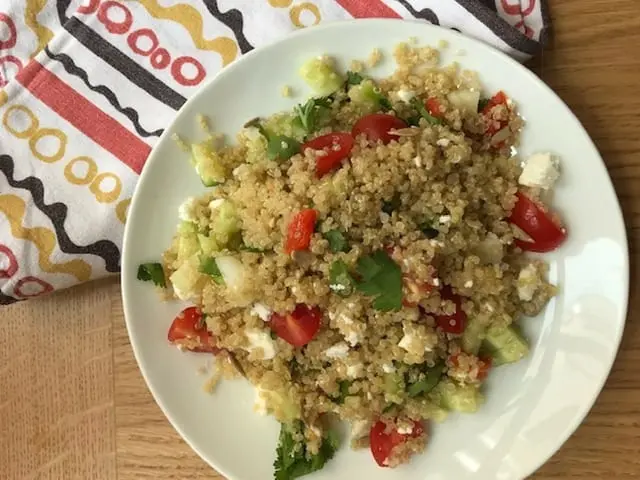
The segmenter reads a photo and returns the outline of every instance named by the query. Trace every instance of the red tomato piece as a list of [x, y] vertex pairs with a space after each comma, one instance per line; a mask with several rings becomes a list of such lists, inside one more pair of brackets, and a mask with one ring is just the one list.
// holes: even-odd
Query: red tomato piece
[[436, 118], [444, 118], [444, 113], [441, 108], [441, 104], [439, 100], [434, 97], [429, 97], [425, 103], [425, 106], [429, 113], [431, 115]]
[[311, 341], [315, 336], [319, 330], [322, 316], [322, 311], [317, 307], [310, 307], [304, 304], [297, 304], [292, 313], [283, 315], [273, 313], [269, 320], [270, 326], [273, 332], [288, 343], [296, 347], [302, 347]]
[[441, 299], [453, 301], [457, 309], [452, 315], [436, 315], [435, 318], [437, 324], [441, 329], [447, 333], [457, 334], [461, 334], [464, 330], [466, 326], [467, 317], [462, 308], [460, 296], [453, 293], [450, 286], [446, 285], [440, 290]]
[[411, 438], [416, 438], [420, 436], [424, 433], [424, 426], [419, 422], [413, 422], [413, 431], [409, 434], [400, 434], [397, 430], [393, 429], [388, 433], [385, 432], [386, 426], [385, 422], [378, 420], [372, 427], [370, 431], [370, 448], [375, 461], [380, 467], [388, 467], [388, 461], [394, 448]]
[[488, 114], [495, 106], [503, 104], [507, 104], [508, 98], [503, 91], [499, 91], [493, 96], [489, 100], [485, 106], [482, 111], [483, 114]]
[[520, 192], [516, 192], [518, 199], [509, 217], [509, 221], [518, 227], [528, 235], [533, 241], [514, 240], [516, 245], [524, 251], [540, 252], [548, 252], [556, 249], [563, 243], [567, 236], [566, 229], [556, 224], [545, 211], [540, 208], [536, 203]]
[[302, 144], [302, 151], [308, 148], [315, 150], [323, 151], [324, 155], [320, 156], [318, 155], [316, 159], [316, 177], [321, 177], [335, 168], [339, 167], [343, 160], [348, 157], [352, 149], [354, 142], [353, 137], [348, 133], [332, 133], [315, 138]]
[[168, 331], [168, 338], [169, 342], [175, 345], [194, 352], [211, 353], [217, 353], [221, 350], [215, 346], [215, 342], [213, 337], [208, 331], [206, 325], [202, 320], [202, 311], [198, 308], [194, 306], [186, 308], [176, 316]]
[[484, 381], [488, 376], [490, 370], [492, 366], [492, 358], [487, 356], [482, 356], [484, 357], [479, 357], [479, 368], [477, 377], [479, 381]]
[[358, 135], [364, 134], [370, 142], [376, 143], [379, 139], [383, 144], [387, 144], [393, 140], [396, 140], [400, 137], [389, 132], [392, 130], [404, 128], [408, 127], [407, 123], [403, 120], [395, 116], [387, 114], [378, 113], [364, 116], [357, 121], [352, 130], [352, 135], [355, 139]]
[[403, 299], [403, 305], [407, 307], [414, 307], [418, 306], [418, 303], [407, 299], [407, 296], [410, 295], [415, 298], [417, 297], [420, 298], [424, 297], [434, 289], [434, 286], [435, 285], [423, 282], [419, 282], [407, 275], [403, 275], [403, 283], [405, 295]]
[[294, 216], [289, 224], [285, 246], [285, 252], [289, 254], [294, 251], [299, 250], [304, 250], [308, 249], [312, 236], [315, 230], [315, 226], [317, 218], [317, 211], [313, 209], [306, 209], [299, 212]]

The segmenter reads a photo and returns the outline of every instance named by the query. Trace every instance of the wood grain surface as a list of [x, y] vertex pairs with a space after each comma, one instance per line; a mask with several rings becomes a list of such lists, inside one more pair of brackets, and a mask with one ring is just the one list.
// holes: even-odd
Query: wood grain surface
[[[118, 282], [114, 279], [87, 285], [41, 299], [0, 309], [0, 479], [90, 479], [109, 480], [223, 478], [210, 469], [178, 436], [153, 401], [135, 363], [125, 330]], [[624, 210], [631, 250], [632, 292], [626, 331], [612, 374], [590, 415], [562, 449], [531, 478], [538, 480], [571, 480], [640, 478], [640, 297], [637, 282], [640, 265], [640, 34], [640, 3], [636, 0], [550, 0], [554, 29], [553, 41], [542, 57], [532, 63], [532, 68], [561, 96], [584, 124], [603, 155]]]

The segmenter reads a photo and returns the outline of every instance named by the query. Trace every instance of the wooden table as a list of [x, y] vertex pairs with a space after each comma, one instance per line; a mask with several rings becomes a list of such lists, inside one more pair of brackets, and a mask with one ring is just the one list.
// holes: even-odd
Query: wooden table
[[[125, 330], [118, 282], [114, 278], [0, 310], [0, 479], [141, 479], [196, 478], [221, 479], [178, 436], [153, 401], [135, 363]], [[633, 286], [640, 264], [640, 16], [638, 0], [552, 0], [551, 7], [555, 33], [552, 44], [533, 68], [569, 105], [588, 129], [603, 155], [624, 210], [630, 238]], [[588, 418], [567, 443], [533, 478], [538, 479], [599, 479], [640, 478], [640, 296], [637, 287], [630, 300], [630, 314], [622, 347], [608, 382]]]

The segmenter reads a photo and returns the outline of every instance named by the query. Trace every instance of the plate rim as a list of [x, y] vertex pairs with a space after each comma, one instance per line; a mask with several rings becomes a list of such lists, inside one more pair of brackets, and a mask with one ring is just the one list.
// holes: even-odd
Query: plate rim
[[[139, 186], [144, 183], [155, 159], [160, 155], [161, 145], [171, 140], [175, 124], [196, 101], [222, 77], [230, 75], [241, 64], [258, 55], [264, 55], [281, 44], [293, 41], [298, 37], [315, 34], [319, 31], [349, 29], [355, 25], [370, 24], [409, 23], [419, 24], [424, 29], [440, 32], [472, 42], [474, 47], [499, 57], [513, 68], [519, 69], [548, 94], [554, 97], [572, 118], [599, 159], [598, 165], [605, 177], [603, 180], [613, 196], [617, 209], [610, 213], [621, 227], [624, 262], [624, 274], [621, 280], [621, 290], [624, 295], [624, 300], [620, 314], [619, 331], [615, 339], [615, 347], [611, 352], [607, 365], [607, 372], [598, 382], [594, 382], [595, 392], [585, 409], [567, 429], [551, 455], [531, 464], [537, 464], [526, 476], [530, 475], [538, 470], [563, 448], [567, 441], [583, 423], [595, 405], [610, 375], [619, 352], [628, 317], [630, 284], [630, 264], [628, 235], [620, 201], [605, 162], [597, 146], [580, 120], [559, 95], [531, 70], [515, 59], [499, 49], [472, 36], [468, 36], [451, 29], [416, 19], [367, 18], [334, 21], [294, 31], [286, 34], [237, 57], [233, 62], [220, 70], [196, 90], [178, 110], [152, 149], [144, 164], [133, 193], [127, 217], [134, 217], [141, 195]], [[174, 419], [147, 375], [140, 349], [130, 326], [134, 322], [128, 297], [129, 284], [135, 280], [124, 274], [121, 277], [121, 297], [127, 334], [137, 366], [154, 401], [174, 429], [185, 443], [209, 466], [229, 479], [235, 479], [212, 459], [205, 455], [190, 438], [179, 423]], [[127, 245], [134, 241], [130, 239], [133, 222], [126, 221], [124, 228], [121, 257], [121, 272], [130, 272], [130, 264], [133, 260], [128, 254]]]

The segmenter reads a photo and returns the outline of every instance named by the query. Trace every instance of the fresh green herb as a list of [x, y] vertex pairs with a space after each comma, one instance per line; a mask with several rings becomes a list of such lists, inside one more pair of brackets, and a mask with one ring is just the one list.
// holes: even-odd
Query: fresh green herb
[[481, 98], [478, 103], [478, 112], [482, 112], [486, 107], [489, 104], [490, 100], [489, 98]]
[[388, 403], [390, 404], [386, 405], [382, 411], [383, 414], [389, 413], [390, 412], [396, 408], [397, 404], [393, 403]]
[[218, 267], [214, 257], [206, 257], [201, 259], [200, 267], [198, 272], [211, 276], [216, 283], [223, 285], [224, 281], [223, 277]]
[[338, 382], [339, 388], [339, 394], [331, 398], [335, 403], [339, 404], [343, 404], [347, 396], [349, 396], [349, 389], [352, 383], [351, 381], [347, 380], [343, 380]]
[[391, 199], [387, 201], [383, 201], [382, 207], [382, 211], [390, 215], [401, 206], [401, 200], [400, 196], [397, 192]]
[[300, 104], [294, 107], [294, 112], [298, 115], [296, 119], [307, 133], [311, 133], [317, 130], [322, 116], [331, 105], [333, 100], [329, 97], [321, 97], [319, 98], [310, 98], [304, 105]]
[[162, 265], [159, 263], [145, 263], [139, 265], [137, 273], [137, 279], [143, 281], [151, 281], [157, 286], [164, 288], [166, 287], [165, 277]]
[[256, 127], [262, 136], [263, 135], [267, 141], [267, 155], [270, 160], [282, 161], [287, 160], [296, 154], [300, 152], [301, 147], [299, 142], [293, 138], [283, 135], [277, 135], [270, 132], [261, 124], [259, 118], [255, 118], [245, 124], [245, 127]]
[[336, 260], [331, 264], [330, 271], [330, 289], [337, 294], [344, 297], [349, 296], [353, 291], [354, 280], [350, 274], [347, 266], [345, 262], [341, 260]]
[[386, 97], [380, 94], [378, 101], [379, 104], [382, 109], [388, 111], [393, 109], [392, 105], [389, 99]]
[[339, 440], [334, 432], [330, 431], [324, 436], [318, 454], [312, 455], [308, 452], [304, 441], [298, 440], [303, 438], [304, 424], [300, 421], [296, 421], [290, 425], [281, 424], [281, 427], [278, 446], [276, 451], [277, 457], [274, 463], [275, 472], [274, 476], [275, 480], [292, 480], [322, 469], [327, 462], [332, 458], [339, 447]]
[[239, 246], [239, 249], [245, 251], [255, 253], [265, 253], [266, 250], [250, 246], [247, 245], [243, 243]]
[[347, 81], [346, 80], [347, 85], [357, 85], [361, 83], [364, 79], [364, 77], [359, 73], [351, 71], [347, 71], [346, 73]]
[[419, 395], [428, 393], [439, 383], [445, 366], [443, 362], [440, 362], [426, 372], [423, 378], [412, 384], [408, 387], [407, 392], [410, 397], [415, 397]]
[[377, 310], [386, 311], [399, 310], [402, 306], [402, 299], [403, 295], [402, 288], [402, 274], [400, 269], [396, 263], [392, 260], [386, 252], [379, 250], [370, 255], [362, 257], [357, 261], [357, 272], [360, 278], [356, 286], [359, 291], [367, 295], [376, 297], [372, 306]]
[[270, 330], [270, 336], [272, 340], [276, 340], [278, 337], [276, 333], [272, 330]]
[[419, 115], [413, 115], [411, 116], [406, 118], [405, 120], [409, 126], [419, 126], [421, 116]]
[[429, 123], [433, 125], [442, 124], [441, 120], [431, 115], [427, 110], [424, 104], [415, 96], [411, 101], [411, 105], [417, 110], [421, 117], [425, 119]]
[[345, 235], [341, 231], [336, 229], [332, 229], [324, 233], [324, 237], [329, 243], [330, 248], [333, 253], [344, 252], [348, 251], [349, 247]]

